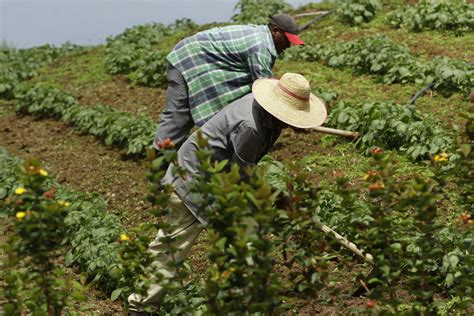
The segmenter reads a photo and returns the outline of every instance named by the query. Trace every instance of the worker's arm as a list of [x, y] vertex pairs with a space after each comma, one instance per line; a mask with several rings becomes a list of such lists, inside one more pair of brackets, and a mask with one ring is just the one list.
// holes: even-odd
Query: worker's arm
[[254, 81], [260, 78], [271, 78], [273, 75], [272, 69], [274, 62], [274, 58], [268, 50], [269, 49], [262, 49], [250, 54], [248, 60], [248, 64], [251, 76], [253, 81]]
[[257, 132], [253, 129], [243, 124], [233, 132], [230, 136], [230, 142], [232, 143], [233, 153], [231, 163], [235, 163], [239, 165], [242, 178], [247, 178], [247, 174], [245, 170], [256, 165], [258, 158], [260, 154], [260, 141], [258, 137]]

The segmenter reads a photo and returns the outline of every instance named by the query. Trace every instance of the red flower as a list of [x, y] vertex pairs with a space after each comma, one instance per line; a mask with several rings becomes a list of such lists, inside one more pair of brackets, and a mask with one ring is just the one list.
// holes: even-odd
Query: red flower
[[371, 156], [372, 155], [377, 155], [385, 153], [383, 152], [385, 151], [381, 148], [377, 147], [374, 147], [370, 149]]
[[368, 170], [368, 175], [371, 176], [376, 176], [378, 173], [378, 171], [374, 170], [370, 170], [369, 172]]
[[54, 196], [56, 192], [56, 188], [53, 188], [48, 191], [44, 192], [44, 194], [43, 194], [46, 198], [50, 199], [54, 198]]
[[471, 215], [466, 213], [463, 214], [459, 216], [460, 221], [461, 221], [466, 224], [471, 224], [473, 222], [471, 218]]
[[374, 301], [370, 300], [369, 299], [366, 303], [367, 308], [372, 308], [376, 305]]
[[160, 142], [156, 142], [157, 147], [160, 149], [170, 149], [175, 147], [174, 143], [172, 142], [170, 138], [167, 138]]
[[371, 191], [380, 190], [384, 189], [385, 187], [385, 185], [383, 183], [379, 182], [376, 183], [368, 186], [368, 189], [371, 193]]

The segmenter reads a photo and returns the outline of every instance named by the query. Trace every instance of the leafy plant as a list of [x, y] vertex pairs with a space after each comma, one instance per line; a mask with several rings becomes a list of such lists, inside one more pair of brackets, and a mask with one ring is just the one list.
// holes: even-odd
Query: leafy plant
[[196, 24], [187, 18], [180, 20], [176, 20], [175, 23], [168, 26], [158, 23], [152, 23], [141, 25], [126, 29], [124, 32], [114, 37], [107, 38], [107, 45], [105, 61], [105, 69], [110, 74], [127, 74], [131, 81], [143, 86], [158, 87], [162, 87], [166, 85], [166, 75], [167, 63], [166, 58], [167, 52], [157, 49], [158, 45], [163, 38], [177, 32], [194, 28]]
[[51, 87], [45, 87], [40, 85], [34, 86], [36, 87], [25, 89], [19, 89], [16, 97], [15, 110], [20, 113], [26, 114], [30, 114], [36, 117], [50, 117], [61, 118], [65, 113], [66, 109], [78, 105], [77, 100], [71, 95], [62, 91], [62, 90]]
[[404, 153], [414, 160], [426, 158], [429, 155], [433, 155], [440, 152], [451, 150], [453, 141], [440, 126], [440, 124], [422, 116], [413, 106], [407, 105], [399, 105], [381, 102], [355, 105], [344, 102], [340, 102], [333, 109], [328, 120], [329, 125], [337, 128], [358, 131], [361, 135], [357, 141], [356, 144], [368, 153], [371, 147], [376, 146], [388, 149], [396, 149]]
[[342, 21], [353, 26], [355, 25], [359, 25], [363, 23], [370, 22], [374, 18], [377, 11], [381, 9], [381, 5], [379, 0], [345, 0], [343, 1], [339, 1], [337, 10], [336, 11]]
[[80, 284], [67, 277], [63, 268], [58, 265], [59, 250], [68, 232], [67, 228], [63, 223], [68, 214], [69, 202], [54, 199], [51, 195], [47, 194], [48, 174], [36, 160], [25, 161], [22, 170], [23, 177], [21, 186], [17, 187], [7, 202], [7, 206], [11, 205], [16, 218], [12, 225], [13, 230], [3, 248], [7, 254], [2, 271], [3, 277], [6, 282], [2, 291], [8, 300], [3, 306], [3, 310], [8, 314], [19, 314], [26, 309], [34, 314], [51, 315], [59, 315], [72, 299], [85, 300], [85, 296], [80, 293], [81, 288]]
[[451, 0], [422, 0], [414, 6], [410, 6], [394, 11], [388, 16], [387, 20], [390, 25], [395, 28], [406, 28], [412, 31], [419, 32], [426, 30], [452, 30], [458, 33], [468, 32], [474, 28], [474, 5], [463, 1]]
[[139, 85], [151, 87], [165, 87], [167, 84], [167, 71], [168, 63], [166, 59], [167, 53], [160, 51], [147, 53], [145, 56], [138, 60], [133, 64], [134, 72], [129, 75], [131, 81]]
[[107, 145], [114, 145], [127, 148], [127, 154], [145, 154], [145, 148], [149, 146], [155, 132], [154, 124], [151, 119], [143, 117], [138, 117], [126, 112], [120, 112], [110, 107], [99, 105], [95, 107], [88, 107], [80, 106], [74, 97], [58, 89], [39, 85], [18, 93], [15, 108], [16, 111], [24, 114], [31, 114], [36, 117], [51, 117], [60, 119], [75, 126], [80, 130], [91, 134], [104, 140]]
[[36, 72], [39, 68], [49, 64], [58, 57], [78, 48], [78, 47], [70, 44], [66, 44], [59, 48], [48, 45], [41, 46], [28, 49], [22, 49], [18, 50], [8, 48], [0, 50], [0, 98], [9, 99], [14, 98], [14, 90], [20, 82], [31, 78], [36, 75]]
[[[447, 262], [452, 263], [455, 270], [465, 275], [470, 273], [465, 270], [472, 260], [470, 241], [462, 246], [464, 239], [472, 240], [472, 233], [466, 234], [452, 227], [448, 227], [439, 223], [438, 206], [443, 180], [436, 176], [432, 179], [412, 175], [405, 179], [396, 178], [392, 175], [397, 165], [396, 159], [387, 155], [380, 148], [373, 148], [371, 152], [374, 158], [372, 168], [365, 177], [369, 196], [370, 213], [373, 220], [360, 231], [361, 243], [374, 257], [374, 268], [366, 281], [371, 290], [367, 293], [370, 297], [389, 304], [396, 313], [406, 310], [412, 313], [436, 314], [439, 310], [439, 304], [436, 300], [435, 293], [443, 293], [446, 289], [441, 286], [451, 279]], [[409, 307], [401, 307], [405, 302], [400, 300], [395, 289], [399, 287], [405, 288], [414, 298]], [[464, 294], [472, 292], [472, 281], [468, 281], [458, 284]], [[456, 257], [465, 250], [468, 257]], [[435, 157], [442, 164], [447, 162]], [[455, 267], [462, 260], [461, 266]], [[467, 308], [461, 304], [460, 309]], [[447, 286], [452, 288], [452, 282]]]
[[271, 16], [276, 14], [285, 12], [291, 9], [291, 5], [290, 5], [283, 0], [239, 0], [234, 8], [240, 11], [231, 18], [234, 22], [242, 24], [254, 24], [261, 25], [268, 24]]
[[377, 35], [362, 38], [354, 41], [346, 42], [340, 42], [330, 46], [319, 44], [312, 45], [308, 44], [303, 49], [296, 51], [290, 51], [286, 58], [295, 60], [316, 61], [323, 61], [332, 67], [349, 67], [360, 73], [364, 73], [376, 75], [385, 83], [435, 83], [433, 89], [448, 96], [458, 91], [467, 94], [474, 83], [473, 66], [464, 61], [458, 61], [445, 58], [437, 58], [431, 62], [420, 61], [411, 54], [408, 48], [395, 43], [383, 35]]
[[[26, 171], [31, 173], [35, 172], [33, 180], [40, 181], [41, 185], [37, 192], [37, 200], [43, 208], [51, 204], [62, 206], [59, 210], [67, 209], [67, 213], [61, 220], [61, 233], [64, 229], [62, 238], [54, 255], [63, 253], [65, 266], [77, 266], [88, 275], [94, 283], [110, 291], [117, 289], [123, 290], [128, 282], [123, 280], [126, 270], [119, 258], [119, 254], [125, 245], [120, 242], [120, 235], [125, 233], [118, 217], [114, 215], [106, 213], [107, 203], [100, 197], [73, 191], [61, 186], [50, 178], [44, 175], [46, 171], [36, 167], [36, 162], [32, 170], [28, 167]], [[23, 163], [20, 159], [10, 156], [6, 150], [0, 147], [0, 181], [0, 191], [4, 193], [0, 198], [0, 202], [2, 214], [14, 218], [21, 211], [20, 217], [27, 218], [30, 208], [26, 202], [31, 203], [32, 191], [17, 191], [18, 188], [25, 188], [25, 179], [22, 172], [18, 170]], [[12, 275], [4, 278], [11, 278], [9, 293], [13, 295], [17, 290], [21, 290], [25, 279], [21, 273], [12, 270]], [[12, 254], [5, 264], [18, 269], [17, 264], [23, 257]], [[12, 251], [17, 251], [16, 244], [12, 244]], [[53, 224], [49, 229], [54, 229]], [[69, 248], [64, 251], [64, 246]], [[21, 210], [15, 209], [21, 206]]]

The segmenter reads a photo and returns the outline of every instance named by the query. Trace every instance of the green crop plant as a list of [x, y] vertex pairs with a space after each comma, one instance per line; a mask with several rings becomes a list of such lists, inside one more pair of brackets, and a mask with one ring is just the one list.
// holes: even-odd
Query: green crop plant
[[104, 62], [105, 70], [110, 74], [125, 74], [133, 82], [139, 85], [153, 87], [165, 87], [167, 82], [166, 77], [167, 62], [166, 59], [167, 52], [158, 49], [160, 42], [166, 37], [178, 32], [191, 29], [197, 26], [195, 23], [188, 19], [181, 19], [168, 26], [158, 23], [152, 23], [141, 25], [126, 29], [124, 32], [114, 37], [107, 38], [106, 56]]
[[32, 88], [22, 89], [17, 96], [15, 108], [17, 112], [43, 118], [48, 117], [60, 119], [76, 127], [81, 131], [91, 134], [104, 140], [107, 145], [113, 145], [127, 148], [127, 154], [145, 154], [145, 148], [149, 146], [155, 132], [155, 125], [150, 118], [138, 117], [126, 112], [120, 112], [110, 107], [99, 105], [95, 107], [88, 107], [80, 106], [75, 98], [69, 94], [59, 89], [43, 86], [39, 84]]
[[[360, 104], [356, 105], [345, 102], [340, 102], [333, 109], [328, 120], [328, 125], [342, 129], [357, 131], [361, 134], [356, 142], [357, 146], [364, 149], [367, 154], [372, 146], [378, 146], [387, 149], [395, 149], [403, 153], [414, 160], [423, 159], [440, 152], [452, 151], [454, 143], [453, 138], [447, 134], [440, 126], [440, 123], [423, 116], [411, 105], [400, 105], [383, 102]], [[455, 159], [456, 154], [450, 159]]]
[[39, 68], [48, 65], [55, 59], [73, 50], [79, 49], [76, 45], [66, 44], [58, 48], [48, 45], [41, 46], [27, 49], [21, 49], [17, 50], [12, 48], [0, 49], [0, 98], [7, 99], [13, 99], [15, 89], [19, 83], [35, 76]]
[[291, 5], [283, 0], [239, 0], [235, 6], [235, 9], [240, 11], [232, 17], [233, 21], [240, 24], [258, 24], [256, 25], [268, 24], [270, 16], [280, 13], [283, 13], [291, 9]]
[[304, 48], [297, 51], [290, 51], [287, 57], [292, 60], [298, 60], [323, 62], [332, 67], [351, 68], [356, 72], [375, 75], [384, 83], [390, 84], [399, 83], [423, 83], [427, 84], [434, 83], [433, 89], [446, 96], [459, 92], [467, 95], [474, 84], [474, 70], [472, 65], [465, 61], [442, 58], [437, 58], [431, 62], [418, 60], [406, 47], [392, 42], [389, 38], [383, 35], [377, 35], [362, 38], [354, 41], [345, 42], [341, 41], [331, 45], [308, 43]]
[[458, 0], [421, 0], [418, 4], [400, 9], [393, 12], [388, 16], [387, 21], [393, 28], [406, 28], [417, 33], [425, 30], [451, 30], [459, 34], [474, 30], [474, 4]]
[[381, 8], [381, 4], [379, 0], [344, 0], [338, 2], [336, 11], [341, 20], [346, 23], [353, 26], [358, 25], [369, 22], [374, 19], [376, 14]]

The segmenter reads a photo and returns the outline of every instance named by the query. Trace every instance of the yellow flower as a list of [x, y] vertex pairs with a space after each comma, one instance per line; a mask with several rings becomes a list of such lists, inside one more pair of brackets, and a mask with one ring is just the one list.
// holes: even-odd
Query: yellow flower
[[16, 217], [18, 220], [22, 220], [26, 215], [26, 212], [18, 212], [16, 213]]
[[438, 162], [448, 161], [448, 154], [444, 153], [440, 153], [442, 154], [435, 155], [434, 158], [435, 161]]
[[130, 239], [125, 233], [121, 233], [123, 234], [120, 234], [120, 236], [119, 240], [122, 242], [130, 240]]
[[48, 176], [48, 172], [46, 170], [42, 169], [41, 168], [38, 172], [40, 175], [45, 177]]
[[361, 178], [364, 180], [368, 180], [369, 177], [371, 177], [367, 174], [366, 174]]
[[67, 201], [61, 200], [60, 201], [59, 199], [58, 204], [63, 207], [67, 207], [71, 205], [71, 203]]
[[20, 195], [24, 194], [26, 191], [26, 189], [22, 187], [20, 187], [15, 190], [15, 194]]

